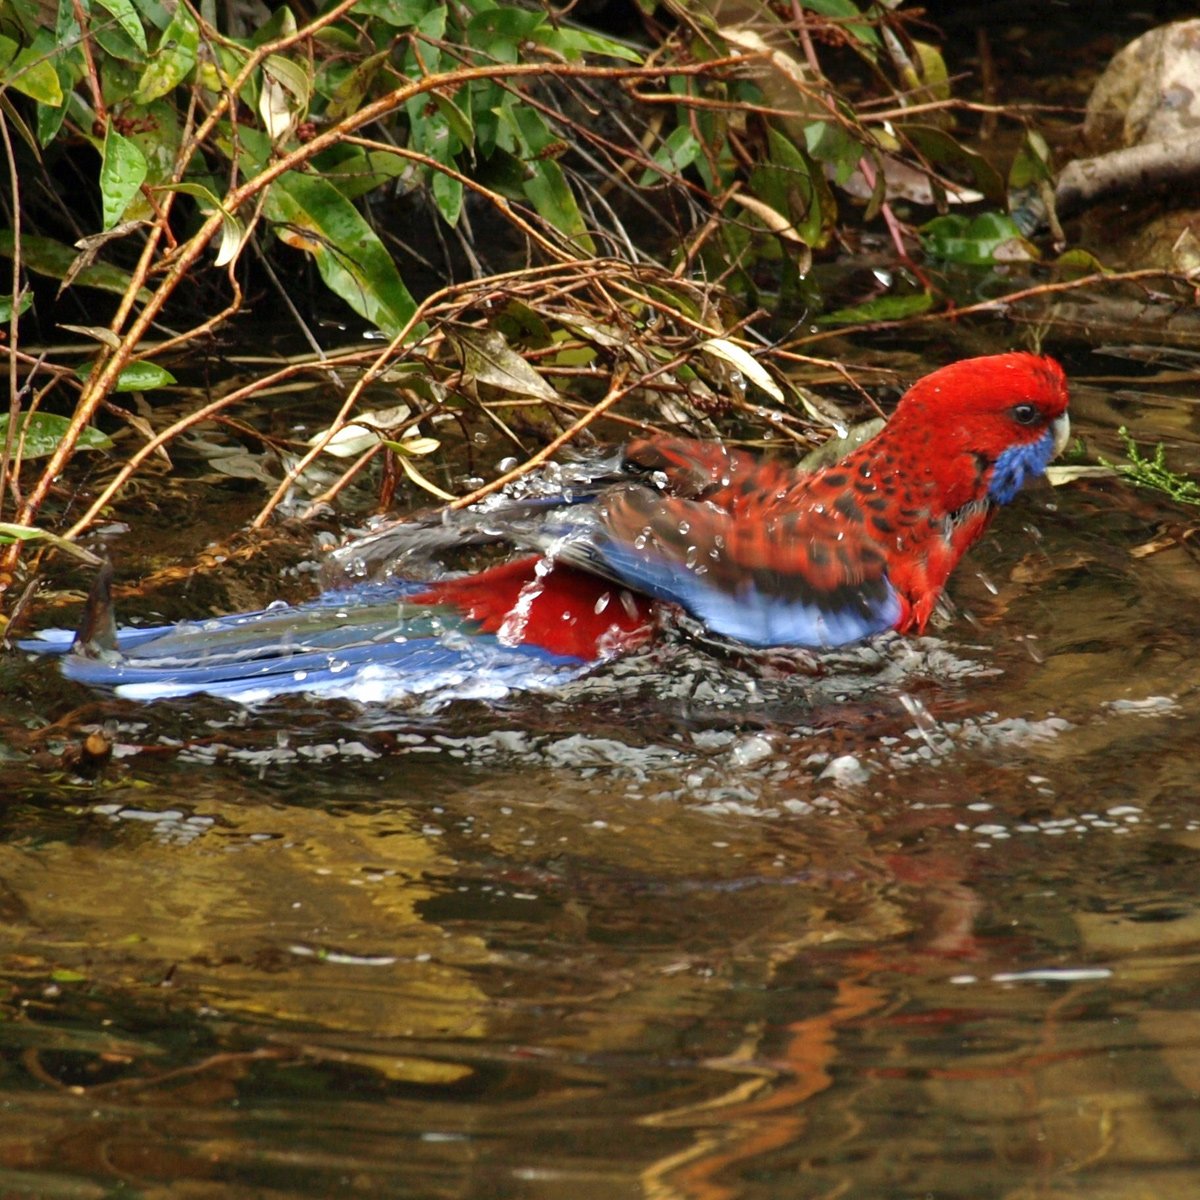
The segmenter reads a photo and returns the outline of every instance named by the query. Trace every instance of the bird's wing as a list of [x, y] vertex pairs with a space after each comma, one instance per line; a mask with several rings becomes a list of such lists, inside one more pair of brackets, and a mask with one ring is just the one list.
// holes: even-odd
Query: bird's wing
[[759, 513], [744, 504], [734, 513], [708, 502], [666, 497], [645, 486], [626, 486], [609, 491], [548, 549], [558, 560], [600, 574], [684, 608], [714, 632], [756, 646], [798, 645], [816, 647], [848, 644], [896, 626], [905, 606], [888, 578], [884, 553], [859, 525], [845, 519], [830, 506], [811, 501], [789, 504], [764, 503]]

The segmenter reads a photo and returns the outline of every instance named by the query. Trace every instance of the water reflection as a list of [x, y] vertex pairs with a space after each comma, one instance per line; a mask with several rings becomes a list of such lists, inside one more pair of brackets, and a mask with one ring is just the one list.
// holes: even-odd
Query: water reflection
[[[549, 698], [457, 707], [429, 719], [294, 700], [252, 714], [207, 701], [136, 708], [64, 692], [45, 665], [4, 660], [4, 748], [0, 755], [0, 1105], [0, 1195], [182, 1195], [645, 1196], [660, 1198], [926, 1196], [1017, 1200], [1191, 1195], [1200, 1189], [1194, 1158], [1200, 1035], [1194, 989], [1200, 921], [1194, 895], [1200, 827], [1195, 801], [1197, 577], [1178, 508], [1103, 481], [1028, 497], [954, 587], [962, 613], [936, 636], [813, 661], [730, 656], [680, 640], [615, 664]], [[78, 721], [108, 722], [117, 756], [87, 779], [55, 766], [58, 743], [31, 741], [28, 711], [88, 703]], [[1191, 431], [1193, 409], [1177, 404], [1171, 426]]]

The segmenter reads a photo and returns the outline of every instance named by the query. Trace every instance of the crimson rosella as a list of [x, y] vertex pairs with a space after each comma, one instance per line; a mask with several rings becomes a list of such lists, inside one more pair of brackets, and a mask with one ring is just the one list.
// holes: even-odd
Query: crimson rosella
[[[885, 632], [923, 633], [952, 569], [983, 532], [997, 507], [1007, 503], [1065, 447], [1069, 428], [1066, 378], [1056, 361], [1026, 352], [958, 361], [923, 378], [906, 393], [883, 431], [834, 465], [808, 473], [722, 445], [672, 438], [635, 441], [608, 472], [590, 477], [578, 470], [569, 494], [499, 502], [433, 522], [393, 525], [383, 540], [396, 558], [388, 577], [327, 592], [312, 602], [193, 623], [77, 639], [63, 663], [72, 678], [146, 699], [204, 691], [249, 701], [293, 691], [386, 698], [404, 695], [486, 697], [559, 679], [650, 639], [664, 612], [684, 610], [711, 634], [755, 647], [834, 647]], [[535, 551], [473, 574], [417, 582], [397, 577], [406, 559], [450, 540], [506, 543]], [[50, 634], [28, 648], [66, 651], [70, 639]], [[346, 563], [358, 553], [353, 546], [338, 553]]]

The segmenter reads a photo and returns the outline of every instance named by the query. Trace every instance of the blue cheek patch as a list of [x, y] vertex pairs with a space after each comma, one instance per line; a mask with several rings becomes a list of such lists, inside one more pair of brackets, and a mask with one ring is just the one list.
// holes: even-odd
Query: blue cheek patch
[[1009, 447], [996, 460], [988, 490], [989, 497], [998, 504], [1009, 504], [1028, 479], [1037, 477], [1043, 474], [1054, 454], [1054, 438], [1052, 429], [1047, 429], [1041, 437], [1031, 443]]

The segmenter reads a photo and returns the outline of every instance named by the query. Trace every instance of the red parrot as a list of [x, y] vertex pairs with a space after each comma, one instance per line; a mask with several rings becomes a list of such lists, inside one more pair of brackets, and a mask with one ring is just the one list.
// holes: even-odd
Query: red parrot
[[[145, 698], [202, 691], [254, 700], [291, 690], [354, 694], [345, 681], [375, 672], [380, 694], [497, 695], [525, 681], [537, 664], [579, 668], [650, 639], [664, 607], [685, 610], [709, 632], [753, 647], [845, 645], [891, 629], [922, 633], [955, 564], [984, 531], [997, 506], [1007, 503], [1064, 448], [1069, 430], [1066, 377], [1055, 360], [1022, 352], [959, 361], [924, 377], [905, 394], [884, 430], [836, 464], [808, 473], [720, 445], [674, 438], [634, 441], [609, 473], [580, 479], [572, 494], [494, 503], [435, 522], [399, 524], [337, 552], [344, 563], [390, 551], [397, 560], [390, 572], [444, 542], [503, 542], [537, 551], [470, 575], [422, 584], [394, 577], [326, 593], [313, 602], [202, 622], [79, 640], [64, 661], [68, 676]], [[61, 636], [26, 645], [39, 650], [67, 649]], [[112, 628], [92, 612], [89, 629]]]

